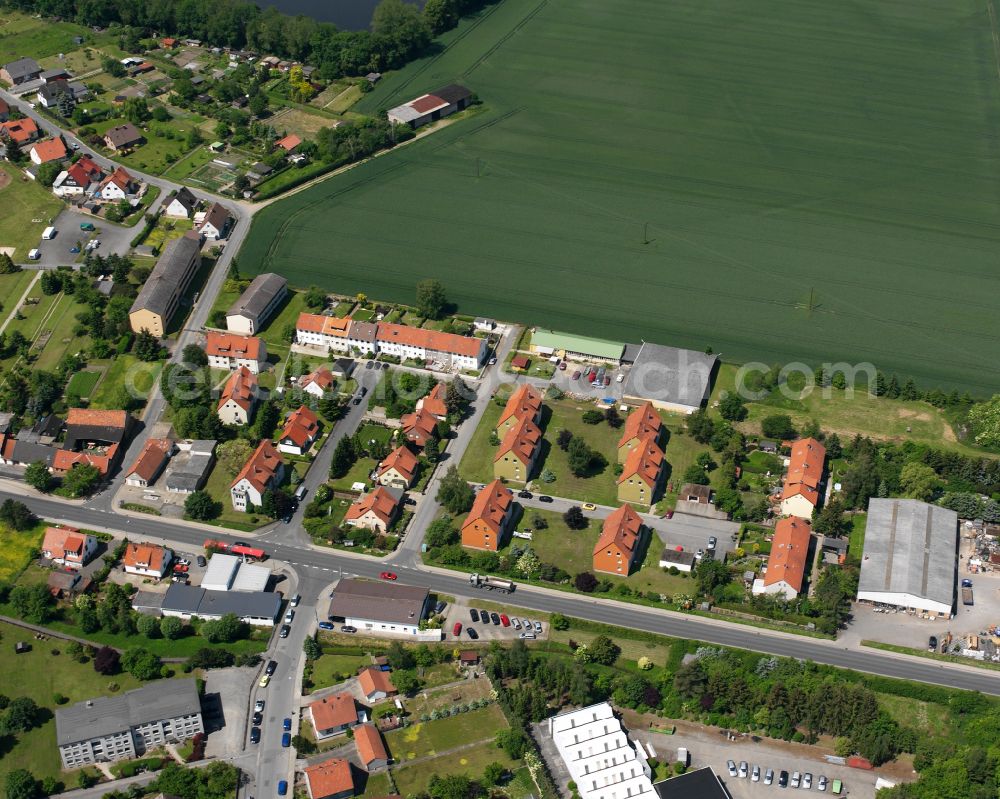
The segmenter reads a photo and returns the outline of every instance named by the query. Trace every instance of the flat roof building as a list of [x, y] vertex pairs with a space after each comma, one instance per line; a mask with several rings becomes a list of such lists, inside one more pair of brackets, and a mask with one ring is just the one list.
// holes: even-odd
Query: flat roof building
[[954, 511], [913, 499], [892, 499], [872, 498], [869, 504], [857, 598], [862, 601], [892, 605], [909, 610], [947, 618], [951, 617], [955, 599], [957, 558], [958, 516]]
[[429, 594], [428, 588], [349, 578], [339, 580], [333, 593], [328, 612], [330, 620], [356, 627], [361, 632], [366, 632], [393, 635], [415, 635], [426, 612]]
[[175, 442], [179, 453], [172, 458], [167, 468], [163, 482], [168, 492], [190, 494], [203, 486], [214, 463], [214, 449], [216, 444], [215, 440], [194, 440], [190, 441]]
[[731, 799], [731, 795], [719, 777], [711, 767], [703, 767], [659, 782], [653, 785], [654, 790], [660, 799]]
[[232, 614], [249, 624], [259, 626], [272, 626], [279, 615], [281, 604], [281, 596], [273, 592], [253, 592], [209, 590], [180, 583], [174, 583], [167, 589], [159, 609], [163, 616], [174, 616], [187, 619], [197, 616], [203, 619], [217, 619], [228, 614]]
[[621, 363], [625, 347], [623, 343], [538, 328], [532, 333], [530, 349], [535, 353], [548, 356], [555, 355], [559, 357], [590, 361], [604, 362], [616, 365]]
[[645, 342], [641, 346], [625, 382], [623, 396], [626, 401], [635, 404], [648, 400], [658, 409], [684, 413], [692, 413], [700, 408], [709, 396], [713, 372], [718, 360], [717, 356], [694, 351]]

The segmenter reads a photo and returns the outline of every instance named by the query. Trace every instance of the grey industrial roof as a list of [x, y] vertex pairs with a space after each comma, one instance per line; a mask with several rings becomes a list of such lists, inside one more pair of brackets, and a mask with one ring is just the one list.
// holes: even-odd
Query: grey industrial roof
[[472, 96], [472, 92], [465, 87], [457, 84], [450, 84], [430, 93], [450, 104], [456, 104], [464, 100], [469, 100]]
[[711, 767], [704, 767], [654, 784], [653, 788], [660, 799], [731, 799], [731, 795]]
[[955, 588], [958, 514], [952, 511], [914, 499], [890, 499], [872, 498], [869, 503], [858, 593], [896, 593], [907, 594], [951, 606], [954, 600]]
[[274, 273], [263, 273], [255, 278], [234, 304], [228, 309], [227, 316], [241, 315], [257, 320], [274, 298], [286, 289], [287, 280], [283, 277]]
[[334, 590], [329, 609], [329, 616], [334, 617], [370, 619], [383, 622], [417, 624], [420, 620], [429, 592], [426, 588], [382, 582], [346, 578], [341, 579]]
[[186, 265], [200, 250], [200, 240], [195, 236], [186, 235], [168, 242], [149, 277], [143, 286], [129, 311], [134, 312], [144, 309], [162, 315], [166, 313], [175, 295], [179, 293], [182, 282], [186, 275]]
[[642, 346], [631, 368], [624, 389], [624, 396], [663, 403], [697, 407], [707, 398], [713, 369], [718, 356], [645, 342]]
[[123, 731], [146, 723], [196, 714], [202, 712], [195, 679], [170, 679], [156, 681], [120, 695], [81, 701], [69, 707], [55, 709], [57, 742], [61, 746]]
[[192, 442], [190, 451], [182, 451], [172, 458], [166, 472], [165, 478], [165, 484], [168, 490], [193, 492], [199, 488], [203, 483], [214, 459], [213, 452], [215, 444], [215, 440], [200, 440]]
[[231, 591], [246, 592], [261, 592], [265, 591], [271, 576], [271, 571], [267, 566], [257, 565], [244, 562], [240, 566], [231, 587]]
[[404, 122], [410, 122], [419, 118], [424, 115], [420, 113], [407, 104], [390, 109], [387, 113], [387, 115]]
[[175, 582], [167, 589], [162, 605], [162, 610], [195, 615], [204, 618], [220, 617], [229, 613], [241, 617], [273, 619], [277, 617], [281, 606], [281, 599], [278, 593], [270, 592], [237, 592], [208, 590]]
[[200, 584], [207, 589], [212, 586], [223, 585], [226, 587], [218, 590], [227, 590], [231, 586], [240, 563], [239, 557], [222, 553], [215, 553], [209, 560]]

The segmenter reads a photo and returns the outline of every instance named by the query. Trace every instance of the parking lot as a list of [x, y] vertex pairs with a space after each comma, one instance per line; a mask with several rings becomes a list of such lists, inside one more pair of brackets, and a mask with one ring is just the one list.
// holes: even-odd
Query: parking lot
[[[771, 796], [784, 796], [786, 791], [792, 791], [790, 778], [795, 771], [813, 774], [812, 790], [794, 790], [794, 795], [831, 795], [832, 780], [839, 779], [844, 784], [840, 795], [866, 799], [875, 799], [875, 784], [878, 774], [894, 781], [911, 775], [880, 770], [879, 774], [828, 763], [823, 758], [824, 752], [817, 747], [767, 739], [740, 738], [732, 742], [719, 730], [691, 724], [680, 724], [674, 736], [630, 727], [630, 720], [626, 714], [625, 724], [634, 740], [651, 744], [659, 761], [674, 761], [678, 747], [689, 749], [692, 768], [711, 766], [723, 781], [734, 799], [756, 799]], [[731, 777], [726, 764], [731, 759], [737, 766], [745, 760], [750, 774], [754, 765], [760, 766], [760, 780], [755, 782], [748, 778]], [[778, 787], [779, 776], [782, 769], [789, 773], [789, 786], [785, 790]], [[824, 794], [817, 789], [819, 775], [825, 775], [829, 783]], [[767, 767], [774, 770], [772, 785], [764, 785], [764, 777]], [[904, 768], [897, 764], [893, 767], [902, 772]]]
[[[618, 401], [622, 399], [623, 391], [629, 368], [628, 366], [616, 367], [611, 365], [589, 364], [567, 361], [565, 370], [557, 369], [551, 380], [552, 384], [568, 394], [588, 398], [602, 399], [606, 397], [611, 397]], [[605, 374], [610, 380], [607, 386], [600, 384], [596, 380], [592, 383], [587, 379], [586, 372], [588, 365], [595, 369], [605, 368]], [[580, 372], [580, 377], [574, 381], [573, 376], [576, 372]], [[622, 375], [622, 381], [618, 380], [618, 375]]]
[[[502, 597], [492, 592], [489, 601], [454, 603], [449, 604], [445, 611], [444, 640], [451, 640], [467, 642], [471, 640], [467, 632], [470, 626], [477, 632], [478, 640], [487, 641], [497, 640], [510, 641], [519, 639], [526, 633], [525, 622], [532, 622], [531, 634], [537, 639], [548, 637], [548, 624], [535, 615], [529, 615], [519, 609], [508, 611], [503, 608]], [[463, 626], [460, 635], [456, 638], [453, 633], [456, 622]], [[507, 617], [510, 622], [510, 626], [503, 626], [501, 614]], [[482, 620], [484, 610], [490, 617], [487, 623]], [[496, 614], [497, 620], [501, 623], [493, 623], [492, 614]], [[479, 619], [475, 620], [471, 614], [474, 609]], [[539, 632], [534, 624], [536, 620], [541, 627]]]
[[[40, 241], [38, 247], [41, 257], [32, 264], [37, 266], [51, 268], [61, 265], [73, 265], [80, 254], [70, 252], [71, 248], [84, 246], [92, 239], [97, 239], [101, 242], [97, 252], [106, 256], [112, 253], [123, 254], [128, 252], [132, 240], [144, 222], [140, 219], [136, 226], [127, 228], [106, 222], [87, 213], [82, 213], [67, 208], [60, 213], [51, 224], [58, 230], [53, 240]], [[94, 225], [97, 230], [90, 232], [81, 230], [80, 223], [89, 223]]]

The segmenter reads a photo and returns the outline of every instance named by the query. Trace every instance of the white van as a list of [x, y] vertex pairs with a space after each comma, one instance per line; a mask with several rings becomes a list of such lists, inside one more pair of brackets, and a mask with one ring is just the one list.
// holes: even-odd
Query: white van
[[29, 260], [39, 260], [41, 256], [39, 249], [31, 249], [28, 255]]
[[53, 226], [49, 226], [43, 231], [42, 238], [44, 240], [50, 240], [54, 238], [56, 234], [56, 230]]

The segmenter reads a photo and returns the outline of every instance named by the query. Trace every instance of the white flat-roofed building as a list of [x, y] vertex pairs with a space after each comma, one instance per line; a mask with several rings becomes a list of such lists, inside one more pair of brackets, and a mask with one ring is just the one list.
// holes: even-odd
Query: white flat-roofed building
[[240, 565], [240, 558], [232, 555], [217, 553], [210, 558], [200, 586], [207, 590], [228, 591], [232, 586]]
[[581, 799], [651, 799], [655, 796], [651, 779], [652, 773], [644, 755], [636, 752], [610, 704], [604, 702], [551, 717], [548, 729], [558, 752], [576, 785]]
[[872, 498], [869, 503], [857, 598], [861, 601], [885, 604], [946, 618], [951, 617], [955, 599], [958, 526], [958, 515], [953, 511], [913, 499], [892, 499]]

